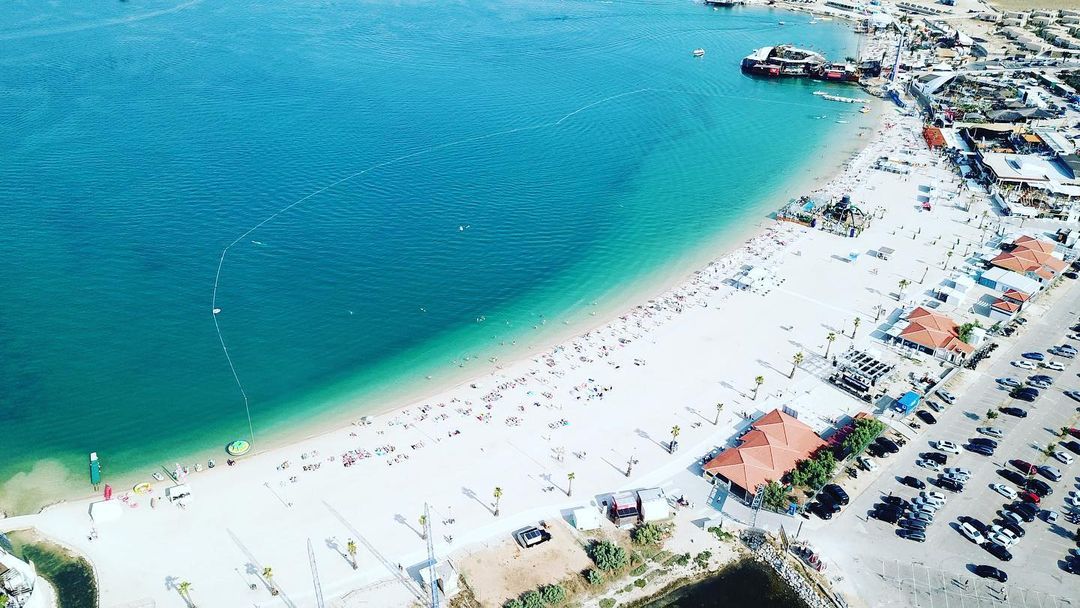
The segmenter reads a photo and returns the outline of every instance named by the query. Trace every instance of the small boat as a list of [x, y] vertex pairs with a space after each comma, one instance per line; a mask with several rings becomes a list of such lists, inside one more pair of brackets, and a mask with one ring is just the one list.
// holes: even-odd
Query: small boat
[[236, 440], [229, 444], [226, 449], [227, 453], [232, 456], [239, 456], [247, 453], [251, 449], [251, 445], [248, 441], [242, 440]]
[[860, 108], [860, 112], [865, 114], [866, 113], [870, 112], [870, 107], [865, 105]]
[[91, 483], [96, 487], [101, 481], [101, 471], [97, 453], [92, 451], [89, 455], [89, 467]]
[[161, 473], [156, 471], [152, 473], [152, 477], [156, 480], [159, 481], [164, 481], [165, 479], [164, 475]]
[[777, 24], [782, 26], [785, 25], [785, 22], [781, 20], [781, 21], [777, 22], [779, 23]]
[[150, 493], [152, 490], [151, 484], [144, 482], [133, 486], [133, 492], [137, 494], [143, 494]]
[[213, 468], [217, 465], [216, 464], [215, 460], [211, 459], [209, 459], [207, 463], [208, 468]]
[[196, 472], [202, 472], [203, 468], [202, 464], [197, 462], [194, 466], [195, 473]]
[[705, 52], [706, 51], [702, 48], [698, 48], [692, 51], [692, 53], [694, 57], [700, 57], [704, 56]]
[[836, 120], [838, 121], [834, 121], [838, 124], [846, 124], [849, 122], [845, 120]]

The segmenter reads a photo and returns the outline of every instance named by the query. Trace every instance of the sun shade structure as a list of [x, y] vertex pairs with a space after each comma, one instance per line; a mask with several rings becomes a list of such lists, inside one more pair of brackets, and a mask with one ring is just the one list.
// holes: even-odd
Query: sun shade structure
[[811, 428], [797, 419], [779, 410], [773, 410], [757, 420], [743, 437], [739, 446], [727, 449], [704, 465], [705, 476], [726, 479], [732, 483], [733, 491], [737, 485], [745, 498], [753, 495], [759, 485], [772, 481], [778, 481], [800, 461], [809, 458], [813, 453], [827, 444]]
[[959, 327], [951, 318], [922, 307], [916, 307], [907, 317], [907, 325], [899, 334], [898, 339], [927, 353], [946, 358], [950, 358], [955, 355], [964, 356], [972, 352], [975, 348], [959, 339]]

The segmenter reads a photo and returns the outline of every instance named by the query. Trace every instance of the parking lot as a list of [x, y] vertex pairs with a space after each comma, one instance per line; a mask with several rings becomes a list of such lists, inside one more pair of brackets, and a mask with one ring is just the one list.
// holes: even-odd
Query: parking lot
[[[1064, 372], [1018, 369], [1010, 363], [1026, 353], [1069, 342], [1064, 337], [1080, 312], [1072, 283], [1062, 285], [1049, 299], [1057, 305], [1045, 312], [1033, 307], [1025, 313], [1030, 320], [1013, 338], [997, 339], [1000, 348], [976, 370], [968, 370], [947, 388], [958, 397], [955, 403], [936, 415], [938, 424], [926, 425], [896, 455], [875, 459], [880, 468], [872, 474], [863, 472], [854, 483], [842, 475], [837, 479], [852, 492], [851, 503], [829, 522], [812, 517], [800, 532], [826, 559], [836, 562], [841, 578], [837, 584], [873, 606], [1065, 606], [1080, 601], [1080, 577], [1063, 570], [1065, 555], [1076, 555], [1075, 526], [1062, 517], [1050, 524], [1041, 517], [1022, 525], [1026, 535], [1009, 549], [1014, 559], [1005, 563], [959, 533], [957, 518], [967, 515], [991, 526], [1008, 500], [990, 488], [990, 484], [1014, 485], [995, 472], [1016, 457], [1037, 465], [1052, 464], [1064, 474], [1057, 483], [1038, 475], [1053, 488], [1053, 493], [1043, 498], [1039, 507], [1064, 514], [1071, 509], [1063, 502], [1069, 491], [1079, 491], [1080, 457], [1070, 466], [1044, 455], [1046, 444], [1063, 440], [1056, 433], [1064, 426], [1077, 427], [1079, 403], [1062, 393], [1080, 388], [1080, 359], [1047, 356], [1066, 365]], [[891, 494], [911, 499], [920, 493], [897, 482], [907, 474], [927, 482], [927, 489], [947, 495], [947, 502], [934, 516], [934, 522], [927, 530], [925, 544], [898, 537], [896, 526], [867, 516], [882, 496]], [[1004, 434], [993, 456], [983, 456], [961, 448], [960, 455], [949, 454], [947, 466], [970, 470], [971, 478], [959, 494], [932, 485], [938, 474], [914, 464], [920, 453], [934, 451], [931, 446], [941, 439], [963, 447], [982, 425], [1000, 428]], [[1016, 401], [994, 380], [1005, 376], [1022, 380], [1035, 373], [1052, 376], [1055, 382], [1032, 403]], [[971, 568], [982, 563], [1005, 570], [1010, 579], [1004, 584], [976, 576]], [[987, 421], [986, 413], [1006, 404], [1026, 409], [1029, 417], [1019, 418], [1003, 414]]]

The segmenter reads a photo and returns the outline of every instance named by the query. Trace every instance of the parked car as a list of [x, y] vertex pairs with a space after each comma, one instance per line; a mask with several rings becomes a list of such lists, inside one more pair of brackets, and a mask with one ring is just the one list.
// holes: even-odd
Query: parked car
[[1023, 521], [1029, 523], [1035, 520], [1036, 512], [1025, 509], [1023, 507], [1025, 503], [1016, 502], [1005, 505], [1004, 509], [1009, 512], [1013, 512], [1020, 516]]
[[1077, 401], [1080, 401], [1080, 391], [1066, 390], [1068, 391], [1063, 391], [1065, 395]]
[[1035, 361], [1042, 361], [1045, 359], [1045, 355], [1040, 352], [1028, 352], [1021, 355], [1023, 358]]
[[1035, 374], [1037, 375], [1032, 375], [1029, 379], [1048, 383], [1052, 385], [1054, 381], [1053, 377], [1043, 374]]
[[945, 390], [940, 389], [935, 392], [942, 400], [948, 404], [952, 404], [956, 401], [956, 397], [949, 392]]
[[1003, 439], [1003, 432], [1001, 429], [993, 427], [980, 427], [976, 429], [979, 433], [998, 439]]
[[1030, 463], [1024, 460], [1020, 459], [1012, 459], [1008, 463], [1021, 472], [1028, 475], [1035, 473], [1035, 467]]
[[985, 536], [978, 530], [969, 523], [961, 523], [958, 530], [967, 538], [977, 544], [981, 544], [986, 541]]
[[873, 460], [863, 457], [859, 457], [857, 460], [858, 464], [866, 471], [873, 471], [877, 470], [878, 466]]
[[1011, 553], [1005, 547], [991, 542], [992, 543], [984, 543], [982, 546], [995, 557], [1003, 561], [1010, 561], [1012, 557]]
[[924, 489], [926, 486], [925, 482], [915, 477], [911, 476], [906, 476], [900, 479], [900, 483], [906, 486], [917, 489]]
[[893, 441], [883, 436], [876, 439], [873, 444], [879, 447], [884, 452], [894, 454], [899, 452], [899, 446]]
[[892, 506], [903, 506], [908, 502], [902, 497], [889, 494], [891, 495], [881, 497], [882, 503]]
[[934, 491], [923, 491], [919, 493], [919, 497], [929, 502], [935, 503], [939, 505], [944, 505], [948, 498], [942, 493]]
[[925, 530], [930, 525], [928, 522], [917, 519], [906, 519], [899, 522], [899, 525], [901, 528], [917, 530]]
[[994, 449], [988, 446], [979, 444], [969, 444], [965, 447], [970, 451], [981, 455], [988, 456], [994, 456]]
[[919, 530], [899, 529], [897, 534], [902, 538], [918, 542], [926, 542], [926, 536], [924, 532]]
[[1016, 541], [1004, 535], [997, 533], [992, 533], [987, 536], [988, 541], [1006, 548], [1012, 547]]
[[985, 534], [989, 528], [979, 520], [973, 517], [967, 516], [959, 516], [958, 521], [962, 524], [968, 524], [976, 530], [983, 534]]
[[1018, 400], [1026, 402], [1034, 402], [1039, 396], [1037, 389], [1032, 388], [1016, 389], [1010, 395], [1011, 397]]
[[1002, 522], [1010, 522], [1019, 525], [1020, 523], [1024, 523], [1022, 516], [1015, 512], [1006, 510], [1001, 512]]
[[1027, 384], [1036, 389], [1049, 389], [1052, 383], [1042, 380], [1032, 379], [1028, 379]]
[[930, 460], [938, 464], [943, 465], [947, 464], [948, 456], [940, 452], [926, 452], [921, 454], [922, 458], [926, 460]]
[[1010, 377], [1003, 377], [996, 379], [997, 383], [1007, 387], [1013, 388], [1017, 388], [1021, 386], [1020, 382], [1014, 378]]
[[1026, 418], [1028, 414], [1025, 410], [1015, 407], [1005, 407], [1001, 408], [1001, 412], [1015, 417], [1022, 418]]
[[1066, 465], [1071, 465], [1074, 459], [1072, 455], [1060, 450], [1054, 450], [1052, 453], [1053, 458]]
[[840, 511], [840, 506], [827, 501], [823, 502], [811, 502], [807, 507], [807, 511], [815, 514], [820, 518], [824, 520], [828, 520], [832, 518], [834, 514]]
[[1067, 431], [1069, 435], [1070, 435], [1075, 438], [1080, 439], [1080, 428], [1078, 428], [1070, 427]]
[[988, 565], [977, 565], [974, 569], [975, 574], [984, 578], [990, 578], [1002, 583], [1007, 582], [1008, 578], [1006, 573], [999, 569]]
[[1026, 481], [1025, 476], [1010, 469], [998, 469], [997, 473], [1009, 481], [1020, 486], [1024, 485]]
[[1039, 504], [1041, 498], [1036, 494], [1029, 491], [1024, 491], [1019, 494], [1020, 499], [1026, 502], [1034, 504]]
[[915, 414], [920, 420], [929, 425], [936, 424], [937, 420], [931, 413], [924, 410], [920, 410]]
[[1016, 538], [1023, 538], [1026, 534], [1025, 530], [1017, 523], [1009, 521], [1004, 521], [1001, 523], [1001, 527], [1006, 530], [1010, 533]]
[[893, 524], [896, 524], [900, 519], [903, 514], [903, 509], [896, 507], [891, 507], [888, 505], [881, 505], [880, 508], [876, 508], [871, 512], [870, 517]]
[[947, 477], [939, 479], [938, 484], [939, 487], [958, 493], [963, 491], [965, 487], [963, 482], [954, 478]]
[[1067, 350], [1060, 347], [1057, 347], [1047, 350], [1052, 354], [1070, 359], [1074, 358], [1078, 353], [1074, 350]]
[[999, 444], [995, 440], [987, 438], [980, 437], [977, 437], [969, 439], [969, 443], [977, 445], [985, 445], [992, 448], [997, 448]]
[[1018, 494], [1016, 490], [1009, 486], [999, 483], [991, 484], [991, 489], [1010, 500], [1017, 498]]
[[850, 500], [848, 494], [844, 491], [842, 487], [836, 484], [828, 484], [823, 487], [823, 491], [833, 499], [833, 501], [840, 505], [848, 505]]
[[1028, 479], [1024, 478], [1019, 485], [1041, 497], [1044, 497], [1053, 493], [1053, 488], [1049, 484], [1042, 480], [1036, 478]]
[[1069, 440], [1071, 441], [1064, 442], [1059, 445], [1066, 448], [1075, 454], [1080, 454], [1080, 442], [1073, 440]]
[[971, 478], [972, 474], [970, 470], [962, 468], [952, 467], [944, 470], [944, 474], [955, 476], [966, 482]]
[[950, 441], [942, 441], [938, 440], [935, 444], [936, 449], [940, 451], [950, 453], [956, 455], [960, 455], [960, 450], [958, 446], [954, 443]]
[[926, 404], [929, 408], [939, 413], [944, 411], [945, 407], [937, 402], [932, 400], [927, 400]]
[[1015, 367], [1023, 369], [1031, 370], [1036, 368], [1035, 364], [1034, 364], [1029, 361], [1021, 360], [1017, 360], [1012, 362]]
[[1057, 361], [1047, 361], [1042, 363], [1042, 367], [1056, 371], [1064, 371], [1065, 368], [1063, 364]]
[[1038, 468], [1038, 472], [1047, 478], [1053, 481], [1060, 481], [1062, 477], [1061, 471], [1056, 467], [1048, 465], [1040, 465]]

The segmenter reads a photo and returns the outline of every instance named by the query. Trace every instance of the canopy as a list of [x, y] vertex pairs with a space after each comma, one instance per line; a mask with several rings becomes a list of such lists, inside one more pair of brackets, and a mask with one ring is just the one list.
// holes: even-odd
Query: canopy
[[901, 396], [897, 401], [900, 408], [904, 413], [909, 413], [916, 408], [921, 400], [921, 396], [913, 391], [909, 391]]
[[572, 518], [572, 522], [576, 529], [584, 531], [599, 529], [601, 526], [601, 514], [595, 508], [587, 507], [580, 507], [573, 510], [571, 514]]
[[95, 502], [90, 505], [90, 511], [92, 519], [98, 523], [114, 521], [120, 518], [123, 512], [123, 506], [121, 501], [106, 500]]

